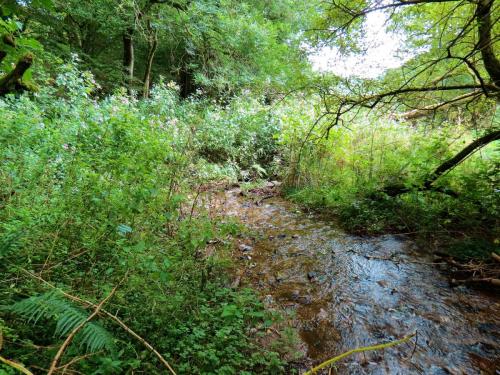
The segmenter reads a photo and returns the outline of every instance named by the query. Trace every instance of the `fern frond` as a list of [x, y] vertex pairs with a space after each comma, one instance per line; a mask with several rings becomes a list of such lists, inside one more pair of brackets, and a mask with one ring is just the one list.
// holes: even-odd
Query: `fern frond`
[[[75, 306], [64, 298], [59, 292], [55, 291], [50, 292], [30, 297], [16, 303], [8, 308], [9, 310], [22, 316], [29, 322], [35, 324], [41, 319], [50, 319], [56, 321], [55, 335], [59, 337], [65, 336], [77, 326], [85, 321], [88, 316], [85, 311]], [[111, 334], [97, 322], [88, 322], [76, 336], [74, 341], [79, 342], [80, 347], [85, 347], [87, 352], [95, 352], [104, 349], [110, 351], [114, 351], [114, 340]]]

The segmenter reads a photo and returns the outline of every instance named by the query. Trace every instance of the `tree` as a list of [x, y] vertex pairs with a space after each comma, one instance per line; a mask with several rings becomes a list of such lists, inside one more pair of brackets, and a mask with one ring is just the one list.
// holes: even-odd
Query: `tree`
[[214, 97], [231, 96], [246, 88], [256, 89], [263, 93], [270, 93], [284, 90], [308, 74], [308, 64], [300, 46], [302, 39], [301, 31], [308, 22], [308, 17], [304, 16], [306, 7], [300, 0], [280, 0], [271, 2], [264, 0], [248, 0], [244, 1], [228, 0], [54, 0], [54, 6], [50, 10], [34, 6], [34, 2], [26, 2], [17, 6], [20, 17], [29, 21], [29, 32], [42, 42], [48, 54], [66, 59], [74, 52], [79, 55], [83, 69], [91, 70], [105, 93], [122, 86], [147, 98], [151, 85], [160, 75], [179, 84], [182, 97], [187, 97], [199, 89], [207, 95]]
[[[403, 108], [401, 117], [409, 119], [421, 117], [456, 104], [464, 106], [487, 100], [493, 108], [500, 100], [500, 62], [497, 57], [500, 39], [498, 4], [493, 0], [429, 0], [355, 1], [334, 0], [324, 5], [321, 18], [313, 31], [324, 42], [335, 41], [345, 48], [359, 48], [357, 42], [363, 29], [363, 21], [369, 13], [384, 11], [387, 16], [390, 29], [408, 35], [405, 41], [409, 50], [418, 51], [413, 58], [396, 71], [389, 72], [383, 79], [372, 81], [347, 80], [341, 83], [341, 89], [334, 92], [329, 88], [323, 90], [325, 117], [330, 119], [326, 129], [326, 136], [332, 127], [342, 123], [344, 116], [363, 108], [370, 110], [377, 108], [392, 112]], [[498, 139], [498, 129], [487, 128], [485, 135], [480, 137], [455, 156], [438, 167], [424, 182], [420, 188], [431, 189], [437, 178], [483, 146]], [[393, 196], [409, 190], [402, 186], [386, 188]]]
[[[31, 83], [27, 73], [33, 63], [35, 52], [40, 52], [42, 46], [36, 40], [24, 35], [25, 29], [25, 23], [20, 22], [14, 12], [18, 9], [17, 3], [7, 2], [7, 4], [0, 4], [0, 72], [4, 73], [0, 78], [0, 97], [10, 93], [15, 93], [32, 90], [36, 87]], [[48, 7], [50, 3], [41, 5]]]

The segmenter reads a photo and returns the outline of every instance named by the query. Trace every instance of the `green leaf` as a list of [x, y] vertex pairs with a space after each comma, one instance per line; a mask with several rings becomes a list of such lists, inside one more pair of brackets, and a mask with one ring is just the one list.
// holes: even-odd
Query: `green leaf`
[[54, 5], [53, 0], [33, 0], [32, 5], [33, 3], [33, 6], [41, 8], [46, 8], [44, 9], [50, 10], [54, 9]]
[[238, 314], [238, 307], [235, 305], [227, 305], [223, 307], [223, 311], [222, 312], [221, 317], [225, 318], [232, 317]]

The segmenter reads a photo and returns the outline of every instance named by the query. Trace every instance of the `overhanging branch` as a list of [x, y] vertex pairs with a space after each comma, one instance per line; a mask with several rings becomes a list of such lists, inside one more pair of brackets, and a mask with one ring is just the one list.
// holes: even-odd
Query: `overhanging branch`
[[476, 98], [482, 95], [482, 91], [477, 90], [472, 92], [460, 95], [452, 99], [440, 103], [419, 108], [396, 115], [397, 119], [409, 120], [413, 120], [427, 116], [433, 113], [438, 110], [442, 110], [451, 106], [462, 102], [470, 98]]

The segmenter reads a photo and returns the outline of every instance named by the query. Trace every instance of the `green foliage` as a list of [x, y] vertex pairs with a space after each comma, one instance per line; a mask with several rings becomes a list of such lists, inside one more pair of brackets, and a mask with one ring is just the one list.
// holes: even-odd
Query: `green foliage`
[[[74, 306], [66, 300], [56, 291], [30, 297], [14, 304], [8, 307], [10, 311], [20, 315], [33, 324], [40, 324], [39, 320], [50, 319], [56, 321], [55, 335], [59, 337], [65, 337], [76, 327], [83, 323], [89, 315], [79, 308]], [[75, 340], [89, 352], [96, 352], [105, 349], [111, 351], [115, 349], [113, 338], [110, 333], [103, 328], [100, 324], [92, 321], [85, 324], [81, 330], [76, 335]]]
[[[468, 256], [474, 253], [479, 257], [495, 248], [499, 233], [495, 231], [499, 210], [499, 198], [496, 189], [498, 157], [496, 146], [492, 144], [469, 158], [437, 181], [436, 186], [452, 189], [460, 195], [457, 199], [438, 192], [419, 192], [414, 189], [398, 197], [390, 197], [380, 192], [388, 185], [403, 184], [409, 187], [418, 186], [429, 176], [440, 163], [450, 158], [474, 139], [482, 134], [481, 130], [476, 132], [465, 125], [443, 122], [438, 126], [425, 121], [413, 127], [404, 122], [398, 122], [382, 117], [368, 116], [363, 120], [358, 118], [349, 123], [349, 129], [339, 127], [331, 130], [329, 139], [317, 139], [315, 134], [321, 134], [321, 128], [311, 134], [310, 141], [304, 143], [303, 138], [314, 118], [312, 113], [293, 118], [284, 128], [281, 140], [288, 148], [286, 156], [290, 166], [284, 177], [288, 180], [288, 196], [297, 201], [318, 208], [326, 207], [335, 213], [345, 227], [354, 232], [374, 234], [390, 232], [415, 234], [428, 245], [431, 238], [433, 246], [454, 247], [459, 239], [477, 245], [480, 238], [482, 245], [469, 247]], [[302, 146], [300, 160], [297, 153]]]
[[[213, 105], [210, 116], [199, 108], [206, 102], [193, 100], [180, 102], [176, 85], [161, 83], [153, 89], [151, 98], [140, 102], [120, 92], [98, 101], [91, 97], [97, 87], [90, 73], [82, 73], [70, 63], [58, 67], [59, 73], [52, 84], [32, 97], [8, 97], [0, 101], [0, 269], [3, 279], [0, 288], [1, 304], [12, 308], [0, 310], [3, 330], [16, 332], [5, 336], [3, 354], [27, 365], [49, 366], [54, 350], [73, 328], [86, 319], [89, 313], [20, 271], [25, 269], [38, 275], [65, 291], [97, 303], [107, 291], [127, 276], [105, 308], [115, 313], [170, 360], [179, 373], [236, 373], [242, 371], [266, 373], [282, 372], [282, 364], [278, 355], [256, 345], [246, 332], [267, 320], [255, 294], [227, 289], [228, 250], [230, 242], [222, 241], [212, 255], [205, 255], [206, 243], [236, 235], [240, 229], [234, 222], [209, 219], [199, 207], [193, 217], [189, 213], [193, 186], [205, 181], [210, 170], [220, 169], [220, 177], [239, 174], [239, 163], [245, 167], [261, 156], [252, 147], [274, 147], [274, 140], [265, 140], [265, 135], [274, 130], [265, 129], [259, 134], [263, 113], [238, 106], [219, 109], [221, 119], [243, 118], [251, 123], [245, 131], [257, 133], [253, 140], [259, 137], [263, 140], [255, 145], [248, 144], [244, 154], [238, 156], [236, 144], [230, 144], [231, 158], [222, 159], [232, 170], [207, 162], [201, 153], [199, 137], [209, 137], [208, 132], [220, 130], [205, 126], [205, 120], [216, 124]], [[89, 356], [73, 365], [75, 370], [91, 374], [116, 374], [139, 370], [153, 374], [163, 372], [155, 358], [122, 329], [103, 318], [87, 323], [66, 353], [62, 363], [88, 352]], [[49, 349], [35, 350], [33, 345]]]
[[216, 163], [230, 163], [239, 167], [244, 176], [254, 176], [262, 177], [268, 174], [266, 169], [277, 155], [279, 151], [276, 138], [280, 130], [278, 118], [272, 115], [268, 106], [260, 104], [258, 100], [250, 100], [246, 98], [232, 101], [229, 107], [224, 110], [219, 106], [215, 105], [206, 107], [204, 111], [204, 118], [197, 128], [197, 132], [194, 144], [199, 154], [208, 161]]
[[[283, 373], [283, 364], [276, 353], [269, 352], [259, 353], [256, 344], [249, 348], [245, 344], [249, 322], [253, 325], [262, 324], [265, 317], [262, 304], [256, 301], [254, 294], [247, 289], [237, 293], [225, 288], [218, 288], [208, 293], [207, 298], [201, 301], [202, 305], [197, 314], [186, 320], [172, 331], [170, 344], [174, 351], [181, 358], [179, 370], [184, 373], [221, 374], [231, 374], [238, 373], [238, 369], [247, 371], [244, 373], [265, 373], [270, 374]], [[254, 353], [250, 354], [249, 349]]]
[[157, 83], [162, 75], [179, 83], [183, 96], [193, 94], [197, 89], [210, 97], [231, 96], [245, 89], [252, 88], [262, 93], [286, 89], [288, 85], [301, 81], [309, 72], [309, 68], [300, 49], [300, 31], [307, 21], [303, 14], [309, 9], [299, 0], [281, 0], [270, 3], [262, 0], [236, 1], [232, 0], [170, 1], [93, 0], [84, 2], [75, 0], [53, 0], [54, 6], [49, 9], [37, 6], [48, 1], [40, 1], [16, 6], [15, 10], [22, 18], [30, 19], [30, 32], [40, 40], [47, 50], [45, 69], [52, 71], [51, 63], [55, 57], [67, 60], [75, 53], [81, 57], [83, 66], [91, 71], [106, 93], [122, 86], [126, 80], [123, 74], [123, 34], [132, 31], [135, 54], [134, 76], [131, 83], [131, 89], [141, 92], [153, 35], [157, 42], [152, 69], [152, 80]]

